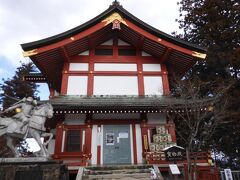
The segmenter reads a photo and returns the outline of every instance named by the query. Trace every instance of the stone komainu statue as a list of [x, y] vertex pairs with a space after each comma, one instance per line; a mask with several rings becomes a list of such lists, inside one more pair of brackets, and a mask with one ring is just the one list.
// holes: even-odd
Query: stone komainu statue
[[[48, 103], [37, 106], [37, 101], [30, 97], [26, 97], [28, 98], [24, 98], [5, 110], [4, 112], [8, 112], [14, 110], [18, 113], [11, 117], [0, 117], [0, 136], [4, 136], [7, 141], [7, 145], [13, 152], [18, 157], [18, 153], [12, 142], [13, 138], [24, 139], [28, 137], [30, 138], [34, 138], [37, 142], [41, 149], [41, 156], [48, 157], [49, 155], [47, 150], [45, 146], [49, 143], [53, 136], [52, 133], [45, 133], [45, 124], [46, 118], [52, 118], [53, 114], [53, 109], [52, 105]], [[48, 141], [43, 144], [41, 141], [41, 137], [49, 137]]]
[[13, 133], [13, 132], [21, 134], [25, 134], [28, 126], [33, 108], [37, 105], [37, 101], [35, 100], [31, 97], [26, 97], [28, 98], [24, 98], [16, 103], [12, 106], [6, 109], [4, 112], [8, 112], [14, 110], [16, 110], [17, 114], [12, 117], [12, 119], [18, 121], [18, 123], [13, 123], [8, 126], [7, 132], [9, 133]]

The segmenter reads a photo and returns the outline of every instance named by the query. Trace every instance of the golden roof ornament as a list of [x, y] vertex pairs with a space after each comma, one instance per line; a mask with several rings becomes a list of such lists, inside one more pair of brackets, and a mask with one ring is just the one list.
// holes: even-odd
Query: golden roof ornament
[[[117, 23], [121, 24], [120, 23], [126, 24], [124, 25], [128, 26], [126, 22], [121, 16], [119, 13], [116, 12], [112, 14], [103, 20], [102, 22], [105, 22], [105, 25], [103, 26], [106, 26], [111, 23], [113, 23], [113, 24], [117, 22]], [[115, 29], [114, 27], [113, 29]]]

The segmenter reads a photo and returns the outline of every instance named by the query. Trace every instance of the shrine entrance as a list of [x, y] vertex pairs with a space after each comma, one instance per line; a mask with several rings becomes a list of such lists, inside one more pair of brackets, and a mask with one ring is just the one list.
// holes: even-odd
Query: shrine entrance
[[103, 128], [103, 164], [131, 164], [131, 156], [130, 129], [130, 125], [104, 125]]

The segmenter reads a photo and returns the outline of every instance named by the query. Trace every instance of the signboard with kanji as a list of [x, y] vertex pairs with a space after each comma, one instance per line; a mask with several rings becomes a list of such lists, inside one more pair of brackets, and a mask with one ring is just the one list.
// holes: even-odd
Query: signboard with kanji
[[168, 161], [172, 161], [183, 160], [184, 158], [184, 152], [185, 152], [184, 148], [183, 148], [179, 146], [173, 146], [163, 149], [164, 153], [165, 151], [166, 160]]

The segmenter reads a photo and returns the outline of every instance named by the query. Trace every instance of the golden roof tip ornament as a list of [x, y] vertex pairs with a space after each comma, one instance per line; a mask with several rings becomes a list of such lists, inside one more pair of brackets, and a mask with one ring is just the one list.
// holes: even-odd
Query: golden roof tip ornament
[[32, 49], [34, 50], [25, 51], [23, 52], [23, 56], [26, 57], [28, 57], [38, 54], [37, 49]]
[[203, 53], [195, 52], [197, 51], [192, 51], [192, 56], [203, 59], [205, 59], [207, 55]]
[[116, 12], [112, 14], [103, 20], [102, 22], [106, 22], [104, 26], [107, 26], [108, 24], [113, 23], [113, 24], [117, 22], [120, 24], [121, 23], [126, 24], [124, 25], [128, 26], [125, 20], [121, 17], [119, 13]]

